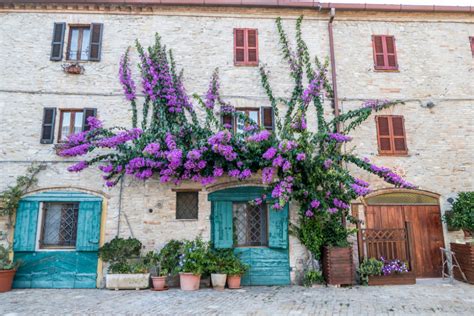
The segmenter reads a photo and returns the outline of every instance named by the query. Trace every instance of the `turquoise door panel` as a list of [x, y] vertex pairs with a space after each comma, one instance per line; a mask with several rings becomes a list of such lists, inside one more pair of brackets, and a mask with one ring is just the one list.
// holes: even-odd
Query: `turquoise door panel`
[[37, 228], [39, 209], [39, 202], [35, 201], [20, 201], [19, 206], [17, 210], [16, 215], [14, 238], [13, 249], [15, 251], [34, 251], [36, 244], [36, 238]]
[[101, 208], [101, 202], [95, 201], [84, 201], [79, 204], [78, 222], [78, 226], [76, 244], [76, 251], [98, 251], [99, 246], [100, 230]]
[[[268, 247], [242, 247], [234, 248], [234, 252], [239, 256], [241, 260], [251, 267], [243, 277], [241, 281], [243, 285], [286, 285], [290, 284], [290, 272], [288, 248], [288, 205], [281, 210], [274, 210], [269, 207], [268, 229], [269, 233], [268, 237]], [[211, 237], [215, 248], [231, 248], [233, 245], [232, 234], [233, 227], [232, 218], [232, 204], [235, 202], [241, 202], [250, 201], [260, 196], [263, 192], [262, 188], [256, 187], [242, 187], [234, 189], [228, 189], [216, 192], [209, 195], [209, 200], [212, 201], [212, 226]], [[267, 204], [271, 205], [270, 200]], [[228, 234], [223, 232], [231, 232]]]
[[[102, 200], [98, 197], [82, 193], [72, 192], [46, 192], [27, 197], [21, 201], [17, 214], [14, 238], [14, 252], [15, 260], [22, 262], [15, 276], [13, 287], [18, 288], [92, 288], [96, 287], [101, 210]], [[38, 218], [40, 202], [79, 202], [79, 207], [76, 240], [76, 249], [69, 251], [60, 250], [36, 251]]]

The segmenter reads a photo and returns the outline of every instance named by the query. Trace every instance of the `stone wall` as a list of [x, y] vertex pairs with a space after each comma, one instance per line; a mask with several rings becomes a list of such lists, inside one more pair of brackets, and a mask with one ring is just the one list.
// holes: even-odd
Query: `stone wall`
[[[13, 182], [16, 176], [23, 174], [32, 160], [46, 161], [48, 168], [40, 174], [37, 191], [56, 188], [92, 191], [107, 199], [106, 241], [119, 233], [123, 236], [133, 235], [143, 241], [146, 249], [161, 247], [169, 239], [192, 238], [201, 233], [206, 240], [210, 237], [210, 204], [207, 200], [208, 189], [202, 187], [199, 196], [199, 219], [192, 221], [175, 220], [175, 195], [172, 185], [162, 185], [153, 180], [144, 183], [129, 179], [124, 180], [121, 202], [119, 188], [109, 189], [103, 186], [99, 173], [88, 169], [80, 174], [66, 173], [69, 160], [55, 156], [52, 145], [39, 144], [43, 107], [72, 108], [95, 107], [106, 126], [130, 126], [130, 109], [122, 94], [117, 78], [119, 57], [137, 37], [145, 46], [152, 43], [154, 32], [160, 32], [164, 43], [173, 49], [178, 65], [185, 70], [184, 82], [189, 93], [205, 93], [213, 68], [220, 67], [222, 95], [237, 107], [254, 107], [268, 104], [256, 67], [233, 67], [233, 27], [259, 28], [259, 60], [268, 67], [275, 94], [282, 97], [288, 95], [292, 86], [285, 63], [281, 58], [274, 19], [280, 15], [291, 39], [294, 35], [294, 23], [298, 15], [304, 13], [303, 33], [312, 55], [328, 57], [327, 14], [309, 10], [194, 8], [166, 7], [149, 13], [132, 14], [70, 11], [60, 12], [33, 11], [29, 12], [0, 11], [1, 25], [0, 36], [5, 44], [0, 47], [0, 121], [2, 127], [13, 127], [0, 129], [0, 191]], [[357, 152], [379, 164], [397, 168], [412, 182], [429, 191], [440, 194], [443, 212], [447, 207], [446, 198], [455, 196], [459, 190], [474, 190], [473, 163], [474, 150], [473, 135], [474, 66], [467, 37], [474, 34], [472, 16], [458, 14], [338, 13], [334, 24], [334, 33], [340, 105], [343, 112], [358, 106], [363, 99], [382, 98], [407, 100], [405, 104], [384, 111], [405, 116], [409, 155], [405, 157], [378, 157], [373, 116], [354, 133], [354, 139], [345, 149], [357, 146]], [[77, 76], [64, 74], [61, 63], [49, 61], [52, 28], [55, 21], [73, 24], [104, 23], [102, 61], [84, 63], [85, 73]], [[396, 72], [374, 72], [371, 37], [375, 33], [396, 35], [400, 70]], [[292, 280], [296, 280], [307, 259], [307, 253], [295, 238], [290, 236], [290, 264], [292, 268]], [[376, 183], [376, 189], [388, 186], [364, 174], [360, 176]], [[437, 105], [432, 110], [422, 106], [430, 99]], [[296, 207], [292, 206], [290, 215], [293, 222], [297, 220]], [[316, 125], [313, 111], [308, 118], [310, 127]], [[197, 184], [187, 183], [179, 188], [198, 188]], [[330, 116], [333, 110], [326, 104], [326, 115]], [[0, 220], [0, 230], [5, 231], [4, 220]], [[133, 64], [137, 61], [134, 49], [132, 49]]]

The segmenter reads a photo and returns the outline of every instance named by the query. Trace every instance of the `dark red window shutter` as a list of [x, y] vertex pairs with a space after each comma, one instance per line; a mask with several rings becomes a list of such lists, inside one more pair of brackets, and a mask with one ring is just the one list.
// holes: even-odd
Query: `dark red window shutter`
[[404, 120], [403, 116], [376, 116], [377, 137], [379, 150], [379, 154], [388, 154], [392, 155], [401, 154], [407, 154], [407, 149], [406, 138], [404, 126]]
[[43, 111], [43, 116], [42, 129], [40, 143], [43, 144], [52, 144], [54, 140], [55, 116], [56, 118], [56, 108], [44, 108]]
[[258, 66], [258, 33], [257, 29], [234, 29], [234, 64], [240, 66]]
[[274, 130], [274, 117], [273, 108], [271, 107], [262, 107], [261, 109], [262, 125], [264, 128], [270, 131]]
[[373, 49], [374, 59], [374, 66], [376, 70], [397, 70], [398, 68], [395, 40], [394, 36], [380, 35], [373, 35], [372, 38]]
[[99, 23], [92, 23], [90, 29], [90, 35], [89, 56], [89, 60], [92, 61], [100, 61], [101, 53], [102, 34], [103, 32], [103, 24]]
[[60, 23], [54, 23], [53, 32], [52, 44], [51, 51], [50, 60], [55, 61], [61, 61], [63, 57], [64, 35], [65, 33], [66, 23], [62, 22]]
[[222, 117], [222, 124], [227, 127], [230, 131], [233, 131], [234, 129], [234, 119], [232, 115], [233, 114], [223, 114]]
[[472, 55], [474, 58], [474, 36], [470, 37], [469, 36], [470, 42], [470, 43]]
[[84, 108], [83, 111], [83, 123], [82, 128], [83, 126], [83, 131], [87, 131], [90, 130], [90, 127], [87, 120], [90, 117], [96, 117], [97, 111], [97, 109], [95, 108]]

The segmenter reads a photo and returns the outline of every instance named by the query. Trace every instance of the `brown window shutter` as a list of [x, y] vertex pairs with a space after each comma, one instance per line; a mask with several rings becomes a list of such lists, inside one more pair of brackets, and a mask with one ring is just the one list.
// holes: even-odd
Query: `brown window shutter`
[[387, 61], [386, 65], [388, 69], [398, 69], [397, 59], [395, 45], [395, 40], [394, 36], [385, 36], [384, 39], [385, 39], [386, 51], [386, 61]]
[[245, 63], [245, 30], [243, 29], [234, 29], [234, 62], [236, 65]]
[[233, 114], [223, 114], [222, 117], [222, 124], [225, 125], [230, 125], [230, 126], [229, 130], [232, 131], [234, 130], [234, 119], [232, 115]]
[[262, 125], [264, 128], [270, 131], [274, 130], [274, 117], [273, 108], [271, 107], [262, 107], [261, 109]]
[[393, 116], [392, 115], [391, 120], [393, 139], [393, 143], [394, 153], [398, 153], [402, 154], [407, 152], [406, 139], [404, 125], [404, 118], [401, 116]]
[[373, 49], [374, 59], [374, 68], [377, 70], [397, 70], [398, 68], [395, 40], [395, 36], [379, 35], [373, 35], [372, 38]]
[[89, 60], [92, 61], [100, 61], [101, 55], [101, 48], [102, 38], [103, 28], [103, 24], [99, 23], [92, 23], [90, 29], [90, 35], [89, 56]]
[[474, 36], [470, 37], [469, 36], [470, 42], [472, 55], [474, 58]]
[[258, 33], [256, 29], [250, 29], [245, 31], [247, 31], [247, 52], [248, 60], [247, 60], [249, 65], [257, 65], [258, 63]]
[[43, 116], [42, 129], [40, 143], [43, 144], [52, 144], [54, 140], [55, 117], [56, 115], [56, 108], [44, 108], [43, 112]]
[[391, 139], [390, 134], [390, 127], [389, 118], [386, 116], [376, 116], [377, 136], [379, 149], [379, 153], [383, 154], [392, 153]]
[[374, 64], [376, 69], [381, 68], [383, 68], [385, 65], [384, 59], [383, 42], [382, 36], [374, 36], [376, 35], [372, 36], [372, 40], [374, 55]]
[[87, 120], [90, 117], [96, 117], [97, 111], [97, 109], [95, 108], [84, 108], [83, 111], [83, 123], [82, 128], [83, 126], [83, 131], [87, 131], [90, 130], [90, 127]]
[[53, 32], [52, 45], [50, 59], [52, 61], [61, 61], [63, 57], [64, 35], [65, 33], [66, 23], [62, 22], [60, 23], [54, 23]]

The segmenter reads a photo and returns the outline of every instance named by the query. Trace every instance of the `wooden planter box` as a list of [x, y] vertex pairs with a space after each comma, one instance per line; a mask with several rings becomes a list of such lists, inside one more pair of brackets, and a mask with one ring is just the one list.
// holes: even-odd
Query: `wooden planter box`
[[[454, 253], [462, 271], [463, 271], [469, 283], [474, 284], [474, 244], [468, 244], [450, 243], [451, 251]], [[465, 281], [464, 280], [458, 268], [454, 268], [454, 278], [461, 281]]]
[[352, 247], [324, 247], [323, 252], [322, 261], [323, 271], [323, 275], [328, 285], [350, 285], [354, 284], [355, 277], [354, 273], [353, 258]]
[[401, 285], [416, 284], [416, 277], [414, 273], [412, 272], [406, 272], [408, 273], [393, 274], [389, 275], [373, 276], [369, 276], [368, 286], [381, 285]]

